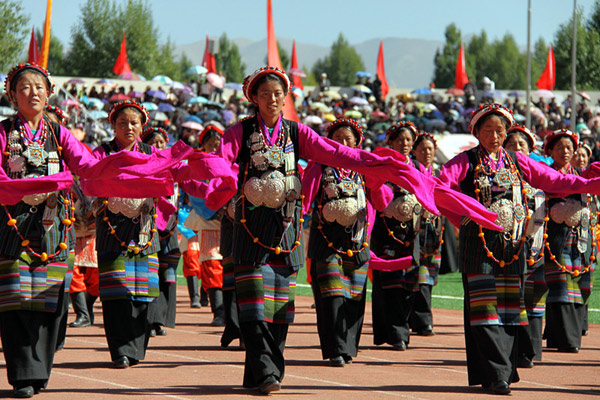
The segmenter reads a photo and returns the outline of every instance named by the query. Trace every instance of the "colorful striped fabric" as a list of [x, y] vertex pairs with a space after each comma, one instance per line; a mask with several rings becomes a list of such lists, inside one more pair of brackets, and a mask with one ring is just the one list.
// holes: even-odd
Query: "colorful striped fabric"
[[57, 304], [61, 286], [69, 270], [69, 264], [65, 261], [58, 261], [45, 264], [38, 258], [23, 252], [19, 259], [0, 258], [0, 312], [15, 310], [28, 310], [33, 311], [56, 312]]
[[249, 265], [238, 265], [234, 266], [236, 294], [239, 310], [239, 322], [263, 321], [273, 323], [293, 323], [295, 308], [295, 298], [296, 272], [280, 260], [271, 263], [257, 266]]
[[470, 305], [470, 322], [471, 326], [495, 325], [527, 325], [527, 316], [523, 299], [520, 288], [521, 284], [520, 276], [516, 275], [505, 275], [495, 276], [487, 274], [467, 274]]
[[526, 276], [524, 287], [524, 299], [528, 317], [544, 317], [546, 306], [546, 299], [548, 292], [548, 288], [546, 284], [545, 275], [543, 266], [539, 266]]
[[[582, 290], [581, 289], [582, 279], [586, 274], [576, 277], [561, 270], [554, 261], [547, 259], [544, 266], [545, 277], [549, 290], [547, 302], [570, 303], [583, 304]], [[570, 271], [578, 270], [581, 271], [583, 267], [583, 255], [577, 250], [577, 243], [578, 237], [576, 233], [570, 231], [567, 236], [566, 242], [560, 255], [556, 255], [559, 263], [564, 266]]]
[[114, 252], [98, 252], [100, 296], [103, 301], [108, 300], [129, 300], [151, 302], [158, 296], [159, 292], [158, 270], [159, 266], [158, 258], [156, 254], [146, 255], [136, 255], [130, 252], [125, 255]]
[[228, 256], [229, 257], [224, 257], [221, 261], [223, 269], [223, 285], [222, 290], [235, 290], [235, 284], [234, 265], [232, 257]]
[[353, 262], [347, 261], [337, 254], [332, 254], [325, 259], [319, 260], [311, 260], [311, 264], [312, 268], [316, 268], [318, 283], [322, 297], [329, 297], [340, 296], [357, 301], [361, 300], [367, 277], [368, 263], [364, 264], [357, 269]]

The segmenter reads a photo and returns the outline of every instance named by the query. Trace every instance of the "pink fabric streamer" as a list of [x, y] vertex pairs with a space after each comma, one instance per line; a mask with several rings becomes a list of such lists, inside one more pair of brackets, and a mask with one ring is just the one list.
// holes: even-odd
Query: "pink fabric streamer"
[[23, 196], [41, 193], [45, 193], [69, 189], [73, 184], [73, 179], [70, 172], [61, 172], [57, 174], [37, 178], [15, 179], [10, 179], [6, 174], [0, 167], [0, 204], [15, 205], [22, 200]]

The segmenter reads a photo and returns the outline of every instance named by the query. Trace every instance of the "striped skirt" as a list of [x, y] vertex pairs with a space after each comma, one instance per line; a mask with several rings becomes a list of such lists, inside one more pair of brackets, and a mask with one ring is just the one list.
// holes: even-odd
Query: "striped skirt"
[[[428, 285], [433, 286], [437, 284], [438, 277], [440, 269], [441, 261], [441, 253], [430, 255], [425, 256], [421, 255], [420, 260], [420, 265], [418, 269], [418, 285]], [[413, 289], [418, 291], [418, 287], [415, 289]]]
[[344, 259], [337, 254], [332, 254], [325, 259], [317, 260], [311, 260], [311, 266], [316, 269], [316, 274], [321, 297], [329, 297], [340, 296], [357, 301], [361, 300], [367, 277], [368, 264], [367, 262], [357, 269], [354, 263]]
[[[39, 258], [23, 252], [19, 259], [11, 259], [0, 257], [0, 311], [22, 310], [52, 312], [56, 312], [61, 288], [67, 274], [71, 272], [67, 260], [43, 263]], [[69, 286], [65, 286], [67, 291]]]
[[495, 276], [487, 274], [467, 274], [467, 278], [470, 304], [470, 313], [469, 317], [471, 326], [498, 325], [527, 325], [527, 316], [521, 286], [521, 277], [517, 275], [505, 275]]
[[151, 302], [159, 295], [159, 281], [158, 277], [159, 261], [156, 253], [148, 255], [134, 254], [130, 252], [126, 254], [115, 252], [106, 252], [102, 251], [98, 253], [99, 274], [100, 296], [102, 301], [113, 300], [130, 300], [146, 302]]
[[295, 298], [296, 272], [280, 259], [269, 264], [257, 265], [238, 265], [234, 266], [236, 296], [239, 308], [239, 323], [262, 321], [273, 323], [279, 323], [288, 324], [293, 322], [295, 310], [294, 302]]
[[543, 266], [539, 266], [526, 276], [524, 287], [524, 299], [528, 317], [543, 317], [546, 309], [546, 299], [548, 292], [548, 288], [546, 283], [544, 270]]
[[222, 290], [235, 290], [235, 285], [234, 266], [232, 256], [222, 258], [221, 262], [223, 269], [223, 279]]
[[161, 281], [171, 283], [176, 283], [177, 269], [181, 255], [179, 251], [173, 251], [169, 254], [158, 254], [159, 266], [159, 272]]

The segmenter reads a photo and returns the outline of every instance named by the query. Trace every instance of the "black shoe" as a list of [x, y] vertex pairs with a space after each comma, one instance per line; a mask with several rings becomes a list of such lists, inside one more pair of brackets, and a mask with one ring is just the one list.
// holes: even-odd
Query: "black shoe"
[[435, 334], [431, 325], [427, 325], [417, 331], [417, 335], [422, 336], [434, 336]]
[[577, 347], [559, 347], [557, 351], [563, 353], [577, 353], [579, 352], [579, 348]]
[[281, 389], [281, 385], [279, 381], [273, 376], [272, 375], [268, 377], [259, 385], [258, 389], [261, 394], [265, 394], [267, 395], [271, 393], [271, 392], [278, 391]]
[[150, 338], [151, 337], [155, 337], [157, 334], [155, 329], [151, 329], [149, 333]]
[[399, 343], [395, 344], [392, 346], [394, 350], [401, 351], [405, 351], [407, 348], [406, 342], [402, 340]]
[[156, 335], [159, 336], [165, 336], [167, 335], [167, 331], [161, 328], [159, 328], [155, 330]]
[[113, 361], [113, 366], [116, 368], [120, 369], [124, 369], [130, 367], [130, 363], [128, 357], [126, 356], [122, 356], [117, 359]]
[[491, 386], [491, 390], [493, 394], [503, 395], [507, 395], [511, 393], [511, 390], [508, 383], [507, 382], [502, 380], [499, 380], [494, 382]]
[[517, 367], [520, 368], [533, 368], [534, 366], [534, 364], [532, 360], [530, 360], [527, 356], [521, 355], [523, 356], [520, 356], [517, 362]]
[[194, 300], [196, 301], [192, 301], [190, 305], [191, 308], [201, 308], [202, 306], [198, 300]]
[[353, 358], [351, 356], [347, 355], [342, 355], [343, 358], [346, 364], [352, 364], [353, 360]]
[[588, 336], [588, 330], [582, 330], [582, 336]]
[[80, 314], [79, 314], [76, 319], [76, 320], [69, 324], [70, 327], [84, 327], [91, 326], [91, 322], [87, 316]]
[[19, 398], [30, 398], [34, 396], [35, 392], [34, 393], [34, 388], [31, 386], [26, 386], [24, 387], [18, 388], [14, 387], [14, 397]]
[[341, 356], [336, 356], [329, 359], [329, 366], [334, 367], [344, 367], [345, 363], [345, 361], [343, 357]]
[[212, 326], [225, 326], [225, 322], [224, 318], [220, 316], [215, 316], [217, 317], [214, 317], [210, 324]]

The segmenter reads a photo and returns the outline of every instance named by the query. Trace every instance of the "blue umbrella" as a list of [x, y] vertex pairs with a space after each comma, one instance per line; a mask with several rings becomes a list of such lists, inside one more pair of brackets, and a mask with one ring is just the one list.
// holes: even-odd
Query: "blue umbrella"
[[224, 107], [224, 105], [220, 103], [213, 101], [209, 101], [205, 104], [208, 106], [210, 106], [217, 107], [223, 109]]
[[161, 100], [165, 100], [167, 99], [167, 95], [163, 92], [160, 90], [152, 90], [145, 92], [150, 96]]
[[411, 92], [413, 94], [424, 95], [428, 95], [432, 94], [432, 91], [428, 88], [418, 88], [420, 89], [416, 89]]
[[102, 110], [94, 110], [89, 112], [89, 116], [95, 120], [96, 120], [109, 117], [108, 116], [108, 113]]
[[158, 108], [159, 111], [163, 112], [167, 112], [167, 113], [175, 111], [175, 107], [170, 104], [166, 103], [159, 103]]
[[372, 76], [372, 74], [368, 72], [364, 71], [359, 71], [354, 75], [357, 77], [362, 78], [366, 77], [367, 78], [371, 78]]
[[205, 121], [221, 121], [222, 119], [221, 115], [217, 111], [211, 110], [203, 110], [198, 113], [198, 116], [201, 118]]
[[194, 65], [186, 70], [186, 73], [190, 74], [194, 74], [199, 75], [204, 74], [208, 72], [207, 68], [204, 67], [200, 65]]
[[508, 96], [517, 97], [523, 97], [523, 93], [519, 91], [512, 91], [508, 93]]
[[227, 82], [224, 86], [224, 88], [233, 90], [237, 91], [241, 91], [243, 89], [243, 85], [239, 83], [231, 82]]
[[182, 119], [182, 122], [185, 122], [190, 121], [195, 122], [201, 124], [203, 124], [202, 118], [201, 120], [198, 116], [192, 115], [188, 115]]
[[189, 99], [185, 102], [188, 104], [204, 104], [208, 102], [209, 100], [202, 96], [198, 96]]
[[145, 107], [147, 111], [153, 111], [158, 109], [158, 107], [155, 103], [149, 102], [143, 102], [142, 105], [143, 106]]

